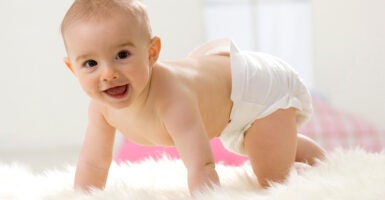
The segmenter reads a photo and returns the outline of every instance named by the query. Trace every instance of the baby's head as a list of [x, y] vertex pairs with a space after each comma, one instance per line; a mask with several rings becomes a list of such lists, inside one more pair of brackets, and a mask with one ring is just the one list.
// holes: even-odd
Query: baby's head
[[[91, 20], [96, 22], [101, 21], [107, 18], [116, 17], [124, 17], [131, 18], [141, 33], [145, 37], [149, 39], [152, 35], [151, 28], [147, 12], [143, 4], [137, 0], [75, 0], [74, 2], [67, 12], [62, 22], [61, 27], [61, 32], [65, 40], [65, 36], [66, 30], [70, 28], [73, 24]], [[127, 26], [132, 26], [132, 24], [127, 24]]]
[[142, 4], [137, 0], [75, 0], [75, 1], [65, 16], [62, 23], [61, 29], [64, 42], [68, 58], [67, 56], [64, 60], [69, 69], [75, 74], [84, 90], [92, 99], [99, 100], [119, 108], [126, 106], [130, 102], [134, 101], [147, 87], [151, 76], [152, 68], [156, 62], [160, 51], [160, 39], [152, 36], [147, 13]]

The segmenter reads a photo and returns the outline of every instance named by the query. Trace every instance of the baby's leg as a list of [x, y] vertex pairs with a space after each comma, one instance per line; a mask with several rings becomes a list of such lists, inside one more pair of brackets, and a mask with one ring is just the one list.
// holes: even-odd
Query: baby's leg
[[317, 159], [323, 159], [325, 155], [325, 150], [316, 143], [316, 142], [309, 138], [303, 135], [299, 134], [298, 133], [297, 142], [297, 148], [295, 161], [300, 162], [309, 163], [307, 164], [313, 165]]
[[296, 159], [297, 145], [296, 113], [295, 109], [287, 109], [285, 110], [279, 110], [264, 118], [255, 121], [245, 134], [244, 143], [244, 148], [249, 157], [254, 172], [257, 177], [259, 182], [262, 187], [269, 187], [269, 181], [279, 182], [284, 181], [288, 174]]

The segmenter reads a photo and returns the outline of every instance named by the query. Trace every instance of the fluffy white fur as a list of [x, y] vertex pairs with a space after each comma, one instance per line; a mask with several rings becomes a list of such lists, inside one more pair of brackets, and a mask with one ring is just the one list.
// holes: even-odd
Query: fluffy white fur
[[74, 171], [74, 167], [69, 167], [65, 170], [50, 170], [40, 174], [34, 174], [25, 167], [14, 165], [0, 165], [0, 199], [53, 199], [58, 200], [81, 199], [111, 199], [115, 200], [126, 199], [154, 200], [183, 199], [228, 200], [259, 199], [300, 199], [309, 200], [326, 199], [331, 200], [372, 199], [385, 199], [385, 152], [376, 154], [368, 153], [362, 150], [354, 150], [344, 151], [340, 150], [329, 154], [326, 160], [313, 167], [300, 170], [294, 168], [285, 183], [275, 184], [270, 189], [261, 189], [256, 182], [248, 162], [240, 167], [225, 166], [218, 163], [217, 168], [223, 186], [196, 195], [192, 198], [188, 193], [186, 181], [186, 171], [180, 160], [171, 160], [166, 158], [156, 161], [149, 159], [140, 163], [128, 163], [119, 166], [113, 163], [106, 189], [102, 191], [95, 191], [90, 195], [82, 194], [73, 190], [72, 186]]

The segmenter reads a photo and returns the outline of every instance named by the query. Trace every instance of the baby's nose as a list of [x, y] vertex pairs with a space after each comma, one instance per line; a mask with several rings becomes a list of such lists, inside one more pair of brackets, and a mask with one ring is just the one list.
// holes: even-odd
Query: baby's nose
[[105, 82], [106, 82], [118, 79], [119, 77], [118, 71], [117, 73], [115, 70], [108, 68], [106, 69], [105, 69], [103, 74], [101, 78], [102, 81]]

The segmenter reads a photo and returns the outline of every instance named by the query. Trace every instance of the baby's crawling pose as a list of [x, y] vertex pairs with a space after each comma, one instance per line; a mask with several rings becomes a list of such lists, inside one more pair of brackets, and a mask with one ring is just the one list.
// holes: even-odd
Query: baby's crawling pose
[[76, 171], [75, 187], [87, 190], [91, 187], [104, 188], [111, 162], [115, 131], [119, 130], [126, 138], [138, 144], [149, 145], [176, 146], [179, 153], [188, 171], [188, 184], [191, 192], [220, 183], [209, 142], [211, 138], [220, 137], [225, 147], [234, 152], [248, 156], [260, 185], [267, 188], [270, 181], [284, 181], [294, 162], [306, 162], [312, 165], [316, 159], [323, 157], [324, 151], [311, 140], [297, 133], [297, 128], [308, 120], [312, 112], [311, 98], [308, 91], [298, 76], [289, 65], [277, 58], [266, 54], [239, 50], [234, 43], [226, 39], [211, 41], [195, 49], [187, 56], [178, 60], [158, 61], [161, 45], [161, 39], [152, 35], [146, 11], [138, 0], [75, 0], [62, 22], [62, 34], [67, 54], [64, 62], [78, 79], [82, 88], [91, 99], [89, 107], [89, 123]]

